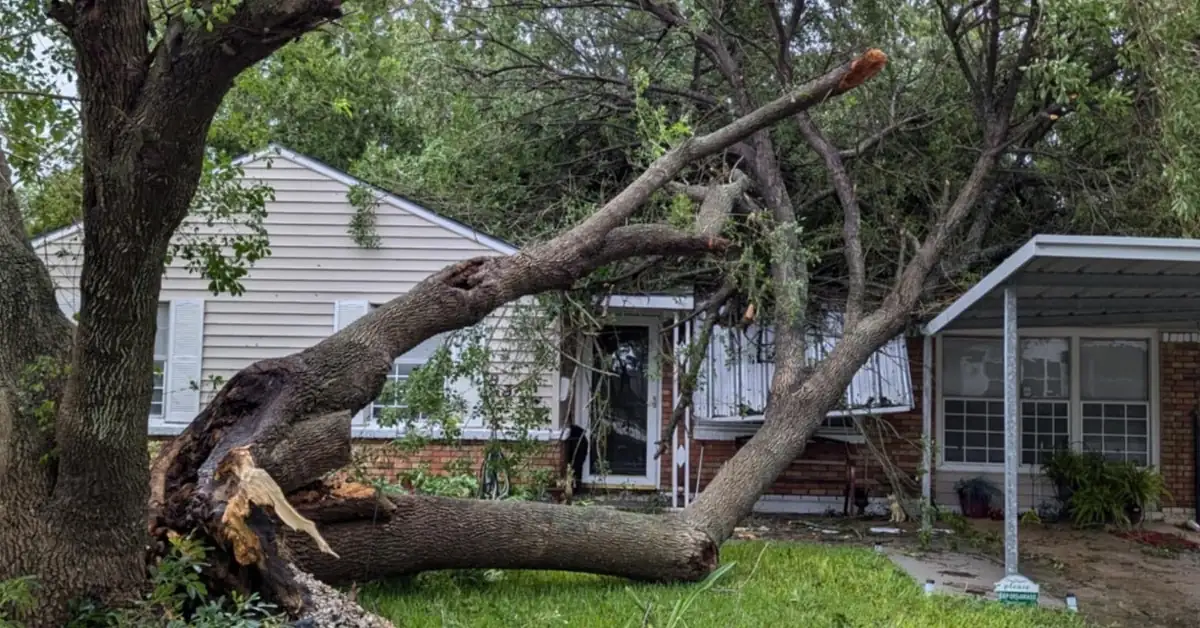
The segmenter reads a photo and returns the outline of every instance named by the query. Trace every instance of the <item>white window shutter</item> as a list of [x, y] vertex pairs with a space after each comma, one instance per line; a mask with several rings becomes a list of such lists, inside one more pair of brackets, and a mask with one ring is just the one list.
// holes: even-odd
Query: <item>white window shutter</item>
[[[365, 300], [339, 300], [334, 303], [334, 332], [340, 331], [356, 320], [366, 315], [370, 309], [370, 303]], [[370, 406], [368, 406], [353, 417], [352, 422], [357, 425], [365, 424]]]
[[200, 411], [200, 386], [202, 382], [202, 361], [204, 314], [204, 299], [171, 300], [170, 313], [170, 330], [167, 369], [165, 422], [175, 424], [189, 424]]

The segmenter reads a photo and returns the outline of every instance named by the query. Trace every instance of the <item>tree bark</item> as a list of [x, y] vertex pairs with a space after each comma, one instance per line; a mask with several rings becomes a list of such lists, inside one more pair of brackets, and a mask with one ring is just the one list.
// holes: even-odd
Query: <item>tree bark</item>
[[[384, 520], [358, 519], [321, 526], [337, 558], [318, 550], [310, 538], [292, 534], [287, 541], [298, 563], [323, 581], [337, 584], [433, 570], [487, 567], [505, 569], [548, 569], [595, 573], [649, 581], [692, 581], [702, 579], [717, 566], [717, 546], [709, 537], [676, 515], [657, 516], [626, 513], [615, 509], [506, 501], [490, 501], [413, 496], [386, 498], [395, 510]], [[323, 515], [313, 511], [312, 519], [319, 522]]]

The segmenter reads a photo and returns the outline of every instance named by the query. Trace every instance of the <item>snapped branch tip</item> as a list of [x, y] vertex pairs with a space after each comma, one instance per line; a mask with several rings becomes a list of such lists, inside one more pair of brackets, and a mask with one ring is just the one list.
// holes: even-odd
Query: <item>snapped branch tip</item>
[[855, 88], [869, 80], [881, 71], [888, 61], [887, 55], [876, 47], [868, 50], [861, 56], [853, 61], [849, 70], [839, 83], [839, 90], [847, 90]]

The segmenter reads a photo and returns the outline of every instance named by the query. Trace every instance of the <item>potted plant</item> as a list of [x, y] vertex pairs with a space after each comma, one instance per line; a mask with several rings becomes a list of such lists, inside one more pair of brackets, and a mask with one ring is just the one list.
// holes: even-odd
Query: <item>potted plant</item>
[[992, 498], [1000, 494], [995, 485], [980, 475], [973, 478], [959, 480], [954, 487], [958, 496], [963, 516], [970, 518], [986, 518], [990, 515]]

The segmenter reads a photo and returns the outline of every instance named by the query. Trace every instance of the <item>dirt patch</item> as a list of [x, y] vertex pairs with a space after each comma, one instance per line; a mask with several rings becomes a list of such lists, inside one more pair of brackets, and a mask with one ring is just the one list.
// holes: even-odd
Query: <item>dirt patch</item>
[[[1019, 532], [1022, 573], [1038, 582], [1046, 593], [1059, 597], [1073, 592], [1079, 601], [1080, 613], [1101, 626], [1173, 628], [1196, 627], [1200, 613], [1200, 535], [1163, 524], [1151, 524], [1129, 534], [1097, 530], [1077, 530], [1065, 525], [1022, 524]], [[889, 524], [883, 519], [792, 517], [756, 517], [746, 522], [737, 535], [748, 538], [903, 547], [910, 551], [920, 548], [918, 523]], [[951, 550], [999, 559], [1003, 551], [1003, 522], [971, 519], [969, 527], [955, 530], [939, 522], [929, 543], [929, 551]]]
[[1093, 619], [1122, 626], [1194, 627], [1200, 615], [1200, 553], [1187, 548], [1195, 544], [1183, 538], [1184, 532], [1153, 527], [1131, 535], [1119, 535], [1101, 531], [1081, 531], [1056, 525], [1052, 526], [1021, 526], [1020, 534], [1022, 556], [1030, 575], [1049, 589], [1074, 592], [1080, 601], [1081, 612]]

